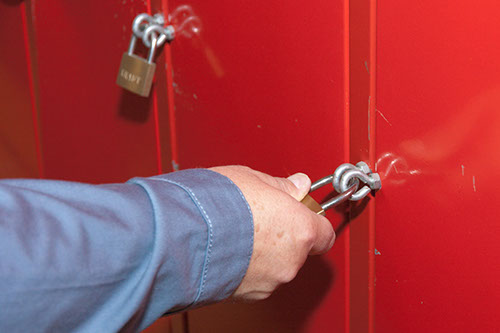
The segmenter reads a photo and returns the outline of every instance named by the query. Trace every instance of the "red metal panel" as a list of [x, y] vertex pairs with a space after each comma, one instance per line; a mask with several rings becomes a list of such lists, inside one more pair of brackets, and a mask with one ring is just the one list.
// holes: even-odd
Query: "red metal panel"
[[[170, 44], [166, 43], [161, 50], [161, 54], [156, 60], [157, 66], [157, 70], [155, 79], [154, 92], [156, 96], [155, 114], [157, 115], [158, 144], [159, 152], [159, 168], [160, 172], [168, 172], [177, 169], [177, 148], [175, 116], [175, 109], [172, 72], [171, 49]], [[167, 18], [169, 11], [167, 0], [151, 0], [152, 13], [163, 13]]]
[[389, 0], [378, 3], [377, 50], [377, 133], [378, 169], [385, 177], [382, 191], [377, 195], [376, 262], [377, 276], [376, 327], [379, 332], [498, 332], [500, 321], [498, 310], [500, 306], [500, 226], [498, 214], [498, 193], [500, 158], [498, 147], [500, 140], [498, 105], [500, 101], [500, 22], [498, 18], [498, 1], [488, 0], [473, 3], [465, 0], [439, 1], [424, 0], [416, 2]]
[[[375, 16], [374, 0], [351, 0], [349, 16], [350, 27], [349, 31], [350, 49], [350, 156], [351, 162], [366, 161], [374, 170], [374, 144], [376, 139], [374, 122], [375, 100], [375, 39], [373, 34], [374, 30]], [[373, 332], [374, 328], [373, 323], [375, 295], [374, 284], [375, 280], [374, 251], [375, 200], [370, 196], [359, 202], [351, 204], [350, 239], [350, 316], [349, 320], [351, 332]]]
[[[167, 84], [164, 66], [158, 65], [152, 96], [146, 99], [127, 92], [116, 86], [115, 81], [122, 52], [127, 50], [130, 38], [132, 20], [137, 14], [149, 11], [149, 2], [130, 2], [112, 3], [96, 1], [72, 3], [64, 2], [33, 2], [30, 7], [32, 32], [36, 41], [37, 82], [40, 99], [41, 129], [43, 142], [45, 175], [49, 178], [66, 179], [100, 183], [122, 181], [135, 176], [145, 176], [171, 171], [170, 165], [162, 166], [160, 157], [167, 158], [170, 154], [169, 135], [170, 131], [168, 123], [163, 125], [160, 133], [159, 112], [168, 115]], [[170, 321], [163, 318], [147, 329], [147, 332], [170, 332]], [[155, 12], [161, 10], [160, 1], [153, 1]], [[166, 63], [163, 55], [157, 58], [158, 64]]]
[[[344, 49], [344, 9], [342, 1], [329, 2], [317, 1], [284, 3], [277, 1], [256, 2], [224, 1], [213, 2], [199, 1], [182, 2], [175, 0], [168, 3], [178, 29], [177, 36], [172, 44], [173, 70], [179, 162], [181, 168], [231, 164], [244, 164], [275, 175], [286, 176], [297, 171], [304, 171], [316, 179], [332, 172], [344, 159]], [[267, 301], [252, 305], [225, 305], [190, 313], [190, 332], [327, 332], [344, 330], [344, 245], [341, 234], [335, 247], [327, 256], [311, 259], [295, 282], [279, 291], [276, 296]], [[338, 224], [340, 217], [332, 213], [330, 217]]]
[[128, 47], [132, 20], [138, 13], [147, 11], [147, 2], [124, 2], [120, 4], [98, 1], [75, 2], [57, 1], [31, 3], [33, 24], [36, 42], [39, 82], [41, 129], [46, 177], [95, 182], [106, 182], [121, 181], [134, 176], [157, 174], [158, 170], [158, 133], [155, 129], [154, 98], [145, 99], [126, 92], [114, 85], [121, 55]]
[[30, 74], [27, 56], [27, 40], [24, 5], [19, 1], [1, 1], [0, 6], [1, 15], [0, 24], [0, 131], [0, 177], [4, 178], [11, 177], [38, 177], [39, 173], [37, 160], [36, 129], [33, 119], [33, 99], [30, 81]]

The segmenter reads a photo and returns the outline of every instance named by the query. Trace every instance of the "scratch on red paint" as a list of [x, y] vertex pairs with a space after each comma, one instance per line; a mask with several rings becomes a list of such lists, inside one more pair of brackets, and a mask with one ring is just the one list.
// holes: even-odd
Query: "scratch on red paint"
[[388, 120], [382, 113], [380, 110], [376, 109], [376, 110], [387, 123], [392, 127], [392, 125]]

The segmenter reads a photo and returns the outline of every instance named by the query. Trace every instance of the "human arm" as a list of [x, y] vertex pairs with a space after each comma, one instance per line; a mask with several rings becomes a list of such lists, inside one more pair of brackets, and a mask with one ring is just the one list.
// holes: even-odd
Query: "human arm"
[[[40, 331], [131, 331], [144, 328], [162, 314], [218, 301], [228, 297], [236, 288], [235, 297], [250, 299], [264, 298], [278, 285], [292, 278], [315, 243], [311, 227], [314, 220], [292, 196], [260, 179], [249, 169], [238, 167], [226, 167], [213, 170], [191, 170], [154, 177], [134, 179], [125, 184], [95, 185], [53, 181], [5, 180], [0, 182], [0, 331], [32, 331], [34, 326]], [[286, 232], [288, 227], [279, 221], [289, 214], [297, 208], [305, 218], [306, 232], [299, 242], [286, 242], [277, 247], [268, 248], [262, 242], [273, 234], [272, 222]], [[253, 243], [254, 230], [251, 212], [239, 189], [243, 191], [255, 215], [256, 226], [261, 225]], [[293, 236], [303, 221], [296, 217]], [[224, 174], [233, 180], [239, 187], [219, 174]], [[266, 197], [272, 199], [272, 205], [266, 204]], [[246, 271], [251, 256], [251, 265]]]

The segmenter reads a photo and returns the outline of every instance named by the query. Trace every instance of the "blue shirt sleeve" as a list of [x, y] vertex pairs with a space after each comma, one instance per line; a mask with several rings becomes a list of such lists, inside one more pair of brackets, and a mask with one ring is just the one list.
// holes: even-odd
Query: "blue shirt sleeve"
[[148, 178], [135, 178], [123, 184], [93, 185], [59, 181], [14, 179], [0, 181], [0, 332], [101, 332], [136, 331], [143, 329], [163, 314], [179, 311], [225, 299], [233, 293], [246, 273], [253, 247], [253, 223], [251, 211], [240, 190], [227, 178], [210, 170], [195, 169]]

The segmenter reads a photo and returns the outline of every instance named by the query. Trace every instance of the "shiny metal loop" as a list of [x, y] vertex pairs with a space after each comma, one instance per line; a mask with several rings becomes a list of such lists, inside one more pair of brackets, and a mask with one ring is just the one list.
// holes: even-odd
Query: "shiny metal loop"
[[340, 182], [340, 186], [341, 190], [345, 190], [348, 186], [351, 179], [353, 178], [357, 178], [359, 179], [366, 184], [371, 187], [373, 182], [373, 181], [368, 175], [357, 169], [353, 169], [346, 171], [343, 175]]
[[348, 200], [354, 195], [358, 188], [359, 184], [359, 180], [356, 180], [347, 190], [343, 192], [331, 199], [321, 204], [322, 209], [325, 211], [331, 208], [339, 205], [344, 202]]
[[[317, 214], [325, 216], [325, 211], [330, 208], [338, 205], [348, 200], [355, 201], [361, 200], [365, 197], [373, 190], [379, 190], [381, 187], [381, 181], [380, 177], [377, 173], [373, 173], [367, 163], [361, 161], [354, 165], [347, 163], [340, 165], [333, 174], [322, 178], [312, 184], [310, 192], [314, 191], [330, 183], [331, 182], [336, 191], [340, 194], [326, 202], [320, 204], [308, 195], [301, 202]], [[360, 181], [365, 184], [360, 189]]]
[[370, 168], [367, 163], [360, 161], [362, 162], [358, 162], [355, 166], [349, 163], [345, 163], [339, 166], [335, 171], [333, 177], [333, 185], [336, 191], [340, 193], [342, 190], [340, 186], [340, 181], [343, 175], [347, 170], [356, 169], [360, 170], [366, 174], [371, 174], [372, 172]]
[[144, 30], [143, 39], [144, 44], [148, 47], [151, 47], [152, 36], [159, 36], [157, 42], [158, 47], [162, 46], [165, 42], [173, 40], [175, 36], [175, 31], [173, 26], [162, 27], [162, 26], [154, 24], [149, 26]]
[[[320, 204], [316, 202], [313, 198], [308, 195], [301, 201], [304, 204], [314, 212], [317, 214], [325, 216], [325, 211], [342, 203], [346, 201], [357, 191], [359, 184], [359, 180], [355, 178], [352, 181], [349, 188], [345, 191], [325, 202]], [[332, 182], [333, 178], [333, 175], [329, 175], [313, 183], [311, 186], [310, 192], [314, 191]]]
[[324, 177], [313, 183], [312, 184], [310, 190], [310, 192], [312, 192], [332, 182], [333, 178], [333, 175], [329, 175], [329, 176]]
[[[141, 38], [142, 39], [144, 35], [144, 31], [147, 27], [148, 26], [156, 23], [156, 22], [155, 18], [146, 13], [142, 13], [138, 15], [137, 15], [134, 20], [132, 25], [132, 29], [133, 33], [137, 38]], [[148, 22], [145, 24], [143, 23]]]
[[154, 58], [157, 46], [157, 39], [156, 35], [153, 35], [152, 39], [151, 46], [148, 56], [148, 62], [151, 63], [154, 61]]
[[132, 33], [131, 39], [128, 50], [128, 54], [131, 55], [133, 54], [135, 49], [137, 38], [134, 33], [133, 35]]
[[350, 200], [353, 201], [358, 201], [364, 199], [371, 191], [371, 189], [367, 186], [365, 185], [359, 190], [351, 196]]
[[355, 168], [355, 166], [349, 163], [344, 163], [339, 166], [335, 171], [333, 175], [333, 185], [334, 189], [338, 192], [343, 192], [340, 187], [340, 181], [343, 174], [348, 170]]
[[151, 43], [153, 39], [153, 38], [157, 38], [157, 46], [161, 46], [163, 44], [160, 44], [159, 39], [162, 33], [163, 33], [163, 29], [161, 26], [155, 25], [149, 25], [144, 31], [143, 39], [143, 43], [148, 47], [151, 47]]
[[380, 178], [378, 174], [367, 174], [358, 169], [352, 169], [345, 172], [342, 176], [340, 183], [340, 187], [343, 192], [348, 189], [353, 179], [358, 179], [368, 185], [364, 186], [353, 195], [351, 196], [350, 200], [355, 201], [361, 200], [373, 190], [377, 190], [381, 188]]
[[[329, 175], [320, 179], [316, 181], [311, 185], [310, 192], [312, 192], [330, 183], [332, 183], [335, 177], [335, 173], [334, 175]], [[358, 184], [359, 186], [359, 180], [356, 179], [354, 183]], [[339, 189], [337, 192], [341, 193], [340, 186]]]

